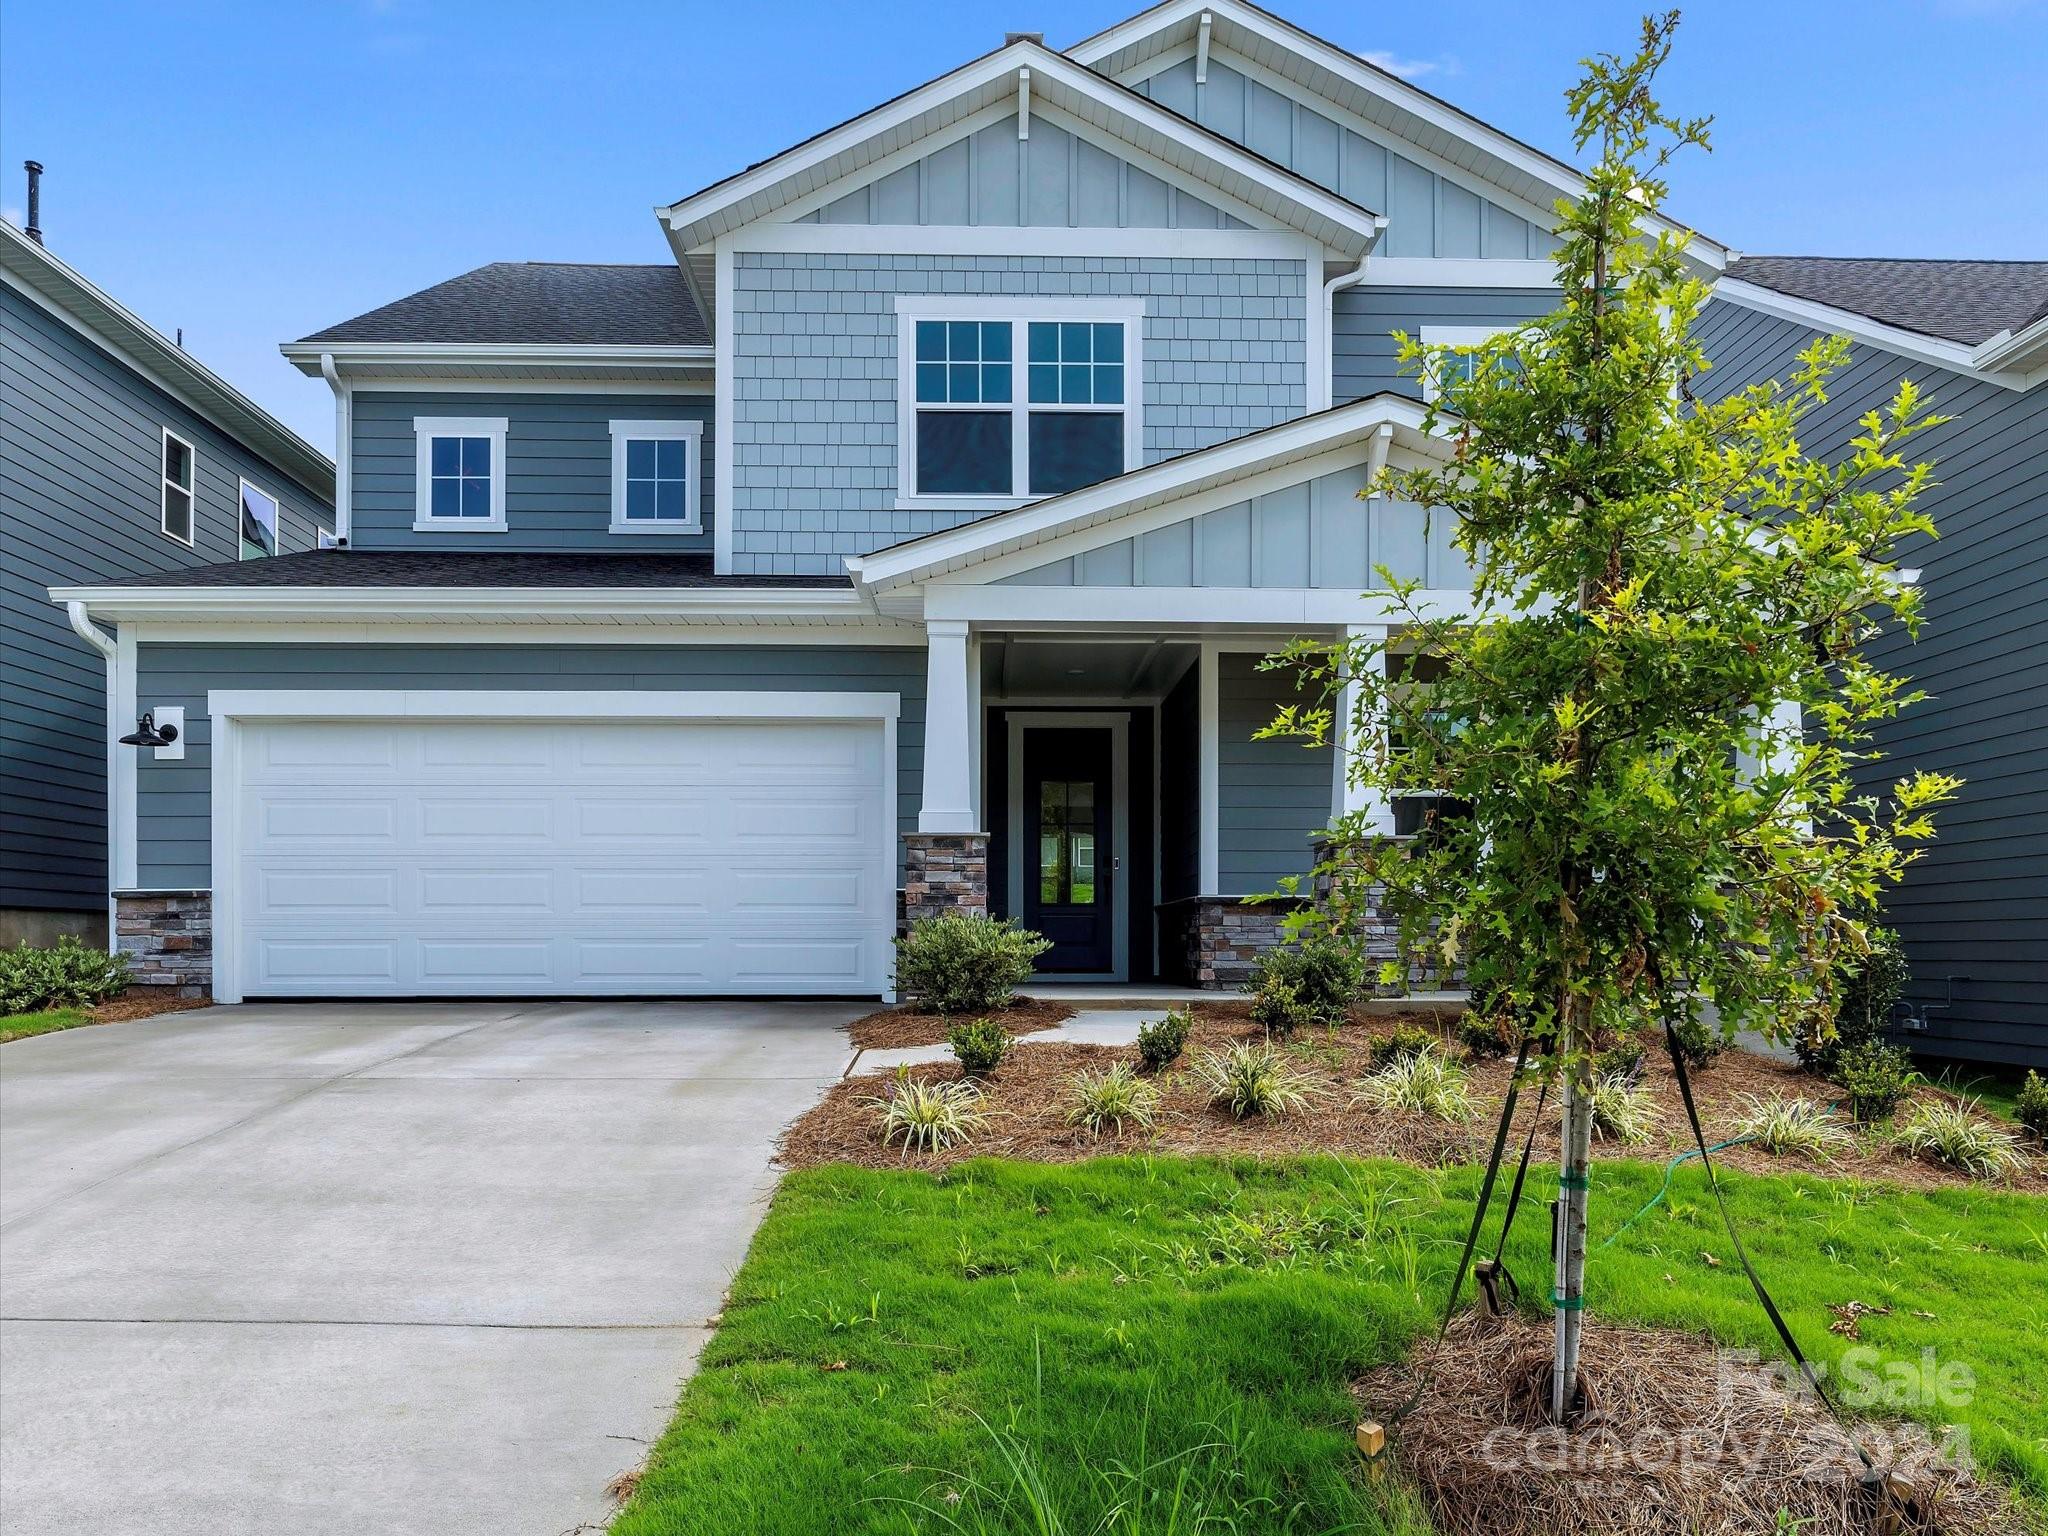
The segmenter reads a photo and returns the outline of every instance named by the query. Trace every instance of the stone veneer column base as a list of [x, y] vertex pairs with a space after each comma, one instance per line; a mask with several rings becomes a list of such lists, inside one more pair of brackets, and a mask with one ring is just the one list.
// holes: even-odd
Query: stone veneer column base
[[899, 924], [904, 932], [916, 920], [958, 912], [987, 916], [989, 911], [988, 868], [988, 837], [987, 833], [904, 833], [904, 884]]
[[135, 985], [174, 989], [181, 998], [202, 998], [212, 995], [212, 927], [210, 891], [115, 892], [115, 950], [129, 958], [132, 980]]

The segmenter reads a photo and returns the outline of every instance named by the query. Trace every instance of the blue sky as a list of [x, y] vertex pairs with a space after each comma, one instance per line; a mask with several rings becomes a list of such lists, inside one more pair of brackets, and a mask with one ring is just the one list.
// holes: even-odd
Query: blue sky
[[[332, 444], [332, 397], [282, 363], [275, 345], [492, 259], [661, 261], [667, 255], [650, 210], [998, 45], [1006, 28], [1041, 30], [1060, 48], [1133, 12], [1139, 0], [1031, 0], [1028, 5], [902, 0], [886, 5], [761, 0], [755, 4], [402, 0], [294, 0], [256, 4], [9, 0], [0, 7], [0, 210], [20, 222], [24, 157], [46, 163], [43, 222], [51, 248], [167, 333], [182, 325], [189, 348], [319, 445]], [[1705, 0], [1689, 9], [1663, 95], [1682, 111], [1716, 113], [1716, 151], [1676, 170], [1672, 212], [1751, 253], [2048, 257], [2048, 0]], [[1640, 5], [1444, 0], [1425, 6], [1265, 0], [1300, 25], [1391, 66], [1505, 131], [1557, 153], [1569, 151], [1560, 98], [1584, 53], [1630, 46]]]

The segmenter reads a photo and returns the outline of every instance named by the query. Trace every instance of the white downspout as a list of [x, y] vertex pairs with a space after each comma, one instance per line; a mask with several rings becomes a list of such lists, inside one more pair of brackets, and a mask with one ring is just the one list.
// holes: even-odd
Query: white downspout
[[352, 391], [341, 380], [330, 353], [321, 353], [320, 371], [334, 393], [336, 410], [334, 538], [337, 545], [346, 547], [351, 539]]
[[115, 638], [92, 622], [85, 601], [71, 600], [64, 604], [71, 629], [103, 658], [105, 671], [107, 820], [106, 825], [108, 858], [106, 906], [107, 918], [107, 948], [111, 953], [119, 949], [115, 898], [112, 893], [118, 884], [115, 854], [115, 825], [119, 802], [114, 787], [118, 766], [118, 736], [121, 730], [116, 713], [118, 698], [117, 688], [118, 646]]
[[1339, 291], [1356, 285], [1364, 280], [1371, 255], [1369, 248], [1354, 268], [1324, 283], [1322, 294], [1322, 333], [1325, 355], [1325, 378], [1321, 381], [1322, 395], [1320, 407], [1312, 405], [1311, 409], [1329, 409], [1334, 403], [1335, 340], [1334, 335], [1334, 298]]
[[117, 646], [114, 638], [92, 622], [85, 601], [72, 600], [65, 603], [68, 620], [73, 631], [111, 664], [117, 655]]

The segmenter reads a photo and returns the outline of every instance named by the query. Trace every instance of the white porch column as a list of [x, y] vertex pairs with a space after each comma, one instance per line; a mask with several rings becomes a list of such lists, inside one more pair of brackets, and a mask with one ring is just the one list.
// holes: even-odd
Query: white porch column
[[[1358, 688], [1355, 682], [1347, 682], [1340, 691], [1333, 723], [1334, 753], [1332, 801], [1332, 822], [1361, 811], [1368, 829], [1389, 836], [1395, 831], [1391, 800], [1383, 793], [1355, 783], [1351, 776], [1353, 725], [1358, 706]], [[1388, 632], [1385, 626], [1346, 626], [1346, 640], [1383, 639]], [[1374, 736], [1384, 732], [1384, 720], [1366, 721], [1366, 727]]]
[[1212, 640], [1200, 644], [1197, 680], [1198, 714], [1198, 891], [1204, 895], [1220, 894], [1220, 646]]
[[935, 619], [927, 622], [928, 661], [922, 797], [918, 823], [919, 833], [957, 834], [977, 831], [974, 787], [973, 698], [976, 691], [970, 674], [973, 654], [967, 621]]

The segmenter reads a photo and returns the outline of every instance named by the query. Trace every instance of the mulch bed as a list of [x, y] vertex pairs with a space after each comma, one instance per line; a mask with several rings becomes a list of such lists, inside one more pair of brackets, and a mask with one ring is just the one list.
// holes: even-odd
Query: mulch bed
[[1475, 1311], [1459, 1317], [1440, 1352], [1423, 1345], [1414, 1360], [1377, 1369], [1354, 1385], [1362, 1419], [1384, 1419], [1433, 1367], [1430, 1384], [1391, 1438], [1387, 1454], [1419, 1487], [1442, 1536], [1752, 1536], [1782, 1529], [1781, 1510], [1803, 1536], [1863, 1536], [1883, 1528], [1904, 1536], [2002, 1536], [2023, 1527], [2006, 1493], [1973, 1479], [1940, 1453], [1924, 1428], [1909, 1423], [1860, 1424], [1855, 1432], [1878, 1466], [1908, 1479], [1914, 1500], [1894, 1526], [1873, 1523], [1872, 1494], [1859, 1486], [1862, 1467], [1847, 1436], [1800, 1381], [1750, 1355], [1721, 1350], [1703, 1336], [1585, 1321], [1583, 1336], [1584, 1411], [1567, 1431], [1548, 1422], [1551, 1326], [1520, 1318], [1493, 1319]]
[[214, 1006], [211, 997], [189, 998], [177, 996], [165, 990], [149, 988], [130, 988], [128, 992], [88, 1009], [95, 1023], [126, 1022], [165, 1013], [192, 1010]]
[[[945, 1044], [951, 1027], [972, 1016], [949, 1016], [903, 1007], [883, 1009], [854, 1021], [846, 1027], [854, 1044], [864, 1049], [891, 1048]], [[1052, 1028], [1070, 1018], [1076, 1011], [1072, 1003], [1019, 997], [1009, 1007], [992, 1014], [1014, 1036]]]
[[[1392, 1157], [1433, 1166], [1483, 1159], [1512, 1064], [1502, 1059], [1472, 1064], [1479, 1114], [1464, 1124], [1354, 1105], [1358, 1081], [1369, 1072], [1372, 1041], [1400, 1026], [1441, 1029], [1429, 1015], [1355, 1015], [1348, 1025], [1302, 1032], [1284, 1047], [1291, 1065], [1319, 1090], [1306, 1110], [1275, 1120], [1238, 1121], [1211, 1105], [1188, 1065], [1198, 1053], [1262, 1039], [1242, 1000], [1195, 1003], [1189, 1043], [1182, 1060], [1157, 1079], [1163, 1097], [1156, 1123], [1148, 1130], [1095, 1138], [1068, 1125], [1069, 1081], [1078, 1070], [1137, 1060], [1135, 1048], [1022, 1041], [983, 1083], [986, 1126], [967, 1141], [937, 1154], [909, 1154], [879, 1142], [872, 1099], [886, 1090], [885, 1075], [871, 1072], [842, 1080], [785, 1135], [781, 1159], [796, 1168], [838, 1161], [871, 1167], [947, 1168], [975, 1156], [1001, 1156], [1056, 1163], [1137, 1151], [1226, 1156], [1320, 1153]], [[1708, 1134], [1723, 1134], [1742, 1110], [1740, 1096], [1836, 1099], [1838, 1089], [1791, 1066], [1732, 1049], [1693, 1079]], [[1825, 1166], [1742, 1147], [1715, 1154], [1716, 1164], [1760, 1172], [1804, 1171], [1919, 1187], [1955, 1187], [1976, 1184], [1959, 1172], [1904, 1156], [1870, 1140]], [[1670, 1064], [1654, 1052], [1646, 1058], [1643, 1080], [1657, 1096], [1663, 1119], [1650, 1141], [1629, 1146], [1597, 1140], [1594, 1156], [1664, 1161], [1692, 1145]], [[875, 1044], [942, 1043], [945, 1030], [914, 1036], [902, 1013], [872, 1015], [854, 1028], [881, 1021], [904, 1032]], [[1534, 1146], [1538, 1162], [1555, 1163], [1558, 1149], [1554, 1104], [1547, 1104]], [[2048, 1193], [2048, 1171], [2038, 1157], [2002, 1187]], [[915, 1078], [937, 1082], [961, 1075], [951, 1061], [911, 1068]], [[1527, 1093], [1518, 1116], [1518, 1139], [1534, 1106]]]

